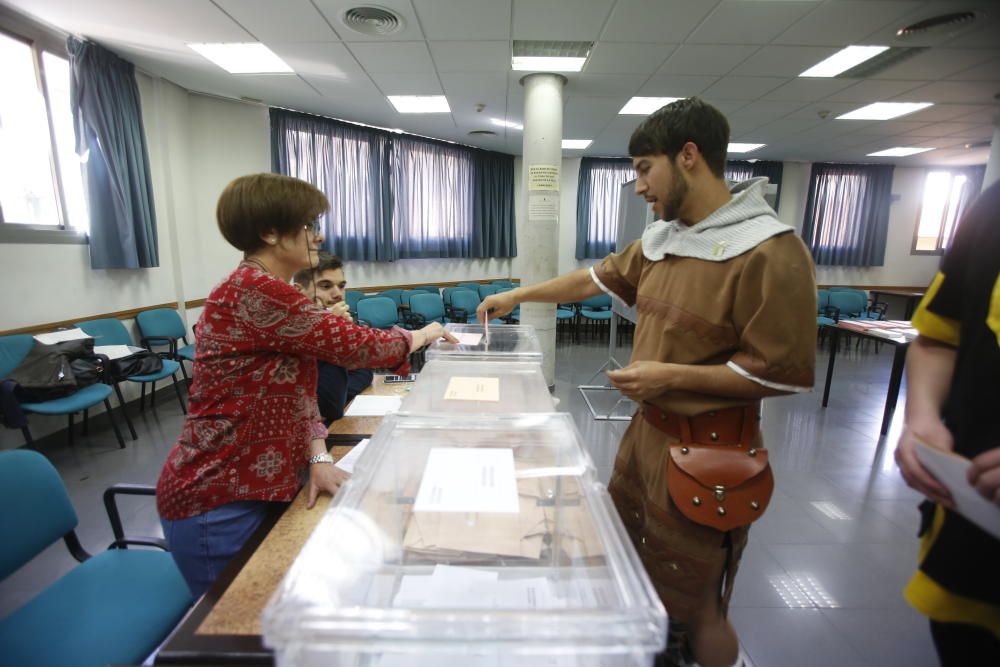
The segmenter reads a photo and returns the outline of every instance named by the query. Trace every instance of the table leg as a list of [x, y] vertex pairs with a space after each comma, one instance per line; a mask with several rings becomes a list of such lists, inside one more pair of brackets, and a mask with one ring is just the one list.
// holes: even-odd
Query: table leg
[[899, 393], [908, 346], [902, 345], [896, 345], [894, 348], [894, 355], [886, 401], [880, 433], [884, 436], [887, 432], [892, 420]]
[[827, 407], [836, 355], [839, 347], [839, 336], [840, 332], [837, 327], [828, 327], [828, 330], [831, 334], [831, 341], [830, 354], [822, 403], [822, 407]]

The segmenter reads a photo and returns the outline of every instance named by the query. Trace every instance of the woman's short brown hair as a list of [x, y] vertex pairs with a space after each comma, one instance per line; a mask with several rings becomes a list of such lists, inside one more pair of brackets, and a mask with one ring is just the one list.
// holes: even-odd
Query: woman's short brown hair
[[254, 252], [264, 245], [263, 235], [271, 231], [280, 236], [296, 233], [329, 209], [329, 203], [325, 195], [314, 186], [300, 179], [271, 173], [258, 173], [237, 178], [228, 184], [219, 198], [216, 211], [218, 227], [223, 236], [231, 245], [247, 254]]

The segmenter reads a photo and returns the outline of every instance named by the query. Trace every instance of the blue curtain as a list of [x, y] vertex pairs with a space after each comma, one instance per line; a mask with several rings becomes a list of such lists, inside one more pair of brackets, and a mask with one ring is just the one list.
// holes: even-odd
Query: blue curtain
[[403, 258], [478, 257], [510, 257], [516, 255], [512, 156], [356, 125], [322, 117], [271, 108], [272, 170], [311, 182], [327, 195], [332, 209], [323, 221], [326, 249], [350, 260], [387, 261]]
[[777, 161], [770, 161], [758, 160], [753, 162], [747, 161], [727, 161], [725, 169], [725, 176], [729, 181], [739, 182], [762, 176], [766, 176], [771, 184], [775, 185], [777, 189], [774, 208], [777, 211], [780, 201], [781, 185], [783, 170], [783, 162]]
[[890, 165], [859, 165], [814, 163], [812, 168], [802, 235], [804, 240], [811, 250], [817, 265], [855, 266], [881, 266], [884, 262], [894, 166]]
[[595, 158], [583, 157], [581, 162], [578, 182], [576, 252], [576, 259], [601, 258], [615, 250], [621, 187], [636, 177], [631, 159]]
[[89, 247], [92, 269], [145, 268], [158, 266], [158, 239], [147, 148], [142, 118], [140, 98], [134, 75], [134, 65], [118, 57], [97, 44], [70, 37], [67, 42], [71, 73], [70, 94], [77, 153], [87, 155], [86, 174], [90, 220]]
[[272, 108], [270, 112], [271, 134], [272, 171], [309, 181], [327, 195], [331, 208], [321, 221], [325, 248], [346, 260], [389, 261], [395, 258], [392, 240], [393, 203], [389, 185], [390, 133], [321, 117]]

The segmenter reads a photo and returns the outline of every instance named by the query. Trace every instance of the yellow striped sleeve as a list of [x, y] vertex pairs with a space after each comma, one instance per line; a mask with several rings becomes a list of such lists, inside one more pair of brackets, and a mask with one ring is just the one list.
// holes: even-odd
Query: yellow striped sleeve
[[[1000, 640], [1000, 607], [991, 604], [952, 593], [922, 571], [917, 570], [904, 590], [904, 597], [915, 609], [932, 620], [944, 623], [959, 623], [976, 625], [985, 628]], [[945, 511], [939, 505], [935, 510], [935, 514], [931, 529], [923, 538], [920, 551], [921, 563], [939, 534], [945, 518]]]
[[953, 319], [941, 316], [929, 310], [928, 306], [935, 297], [945, 279], [944, 274], [938, 271], [912, 318], [912, 326], [922, 335], [952, 346], [958, 346], [960, 341], [960, 323]]
[[1000, 277], [999, 275], [992, 291], [991, 300], [987, 320], [987, 324], [997, 338], [998, 345], [1000, 345]]

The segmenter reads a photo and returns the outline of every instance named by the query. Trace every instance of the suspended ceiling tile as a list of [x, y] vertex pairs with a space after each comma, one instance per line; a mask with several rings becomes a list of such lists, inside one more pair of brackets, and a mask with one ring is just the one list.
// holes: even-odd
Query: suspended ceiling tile
[[727, 76], [719, 80], [704, 92], [708, 98], [731, 99], [756, 99], [768, 93], [789, 80], [784, 78], [770, 77], [743, 77]]
[[808, 12], [816, 8], [816, 2], [772, 1], [762, 0], [749, 2], [742, 0], [724, 0], [715, 9], [691, 34], [686, 41], [691, 43], [714, 44], [767, 44]]
[[852, 85], [857, 79], [844, 79], [796, 78], [766, 94], [762, 98], [769, 100], [797, 102], [810, 102], [823, 99]]
[[985, 122], [981, 119], [971, 118], [966, 117], [977, 111], [988, 107], [973, 105], [951, 104], [937, 104], [935, 105], [906, 116], [907, 120], [927, 122], [950, 121], [958, 121], [967, 123], [986, 122], [990, 122], [988, 118]]
[[674, 50], [677, 45], [654, 43], [625, 43], [600, 41], [593, 48], [586, 64], [585, 71], [592, 74], [650, 74], [656, 71]]
[[[880, 101], [884, 101], [920, 86], [927, 82], [878, 80], [869, 79], [860, 81], [851, 86], [822, 98], [829, 101], [857, 103], [861, 106]], [[834, 82], [839, 79], [830, 79]]]
[[729, 73], [758, 49], [756, 45], [708, 45], [684, 44], [679, 46], [658, 71], [659, 74], [706, 75], [722, 76]]
[[422, 42], [396, 42], [378, 43], [366, 42], [348, 43], [348, 47], [368, 73], [382, 72], [387, 73], [432, 73], [434, 69], [426, 43]]
[[687, 97], [701, 94], [716, 81], [718, 77], [710, 76], [657, 75], [648, 79], [638, 92], [639, 96], [666, 97]]
[[[971, 68], [954, 73], [949, 78], [953, 80], [964, 81], [979, 81], [996, 82], [1000, 81], [1000, 53], [994, 51], [990, 51], [988, 57], [980, 64]], [[996, 37], [1000, 42], [1000, 34]]]
[[942, 103], [961, 103], [965, 104], [990, 103], [994, 101], [994, 96], [1000, 92], [997, 85], [985, 82], [938, 81], [914, 89], [895, 97], [893, 101], [912, 101]]
[[539, 40], [596, 41], [613, 4], [613, 0], [589, 0], [583, 3], [576, 0], [514, 0], [513, 21], [513, 40]]
[[851, 44], [861, 44], [863, 39], [871, 33], [892, 23], [897, 19], [918, 7], [922, 3], [912, 1], [888, 1], [854, 0], [821, 3], [812, 11], [800, 19], [773, 41], [777, 44], [820, 44], [840, 47]]
[[636, 94], [648, 77], [644, 75], [627, 75], [593, 74], [584, 73], [582, 74], [567, 74], [568, 82], [565, 89], [565, 97], [584, 96], [598, 96], [621, 97], [623, 105], [627, 99]]
[[335, 42], [275, 42], [268, 45], [271, 49], [299, 74], [315, 74], [327, 76], [343, 76], [363, 72], [362, 68], [353, 55], [343, 43]]
[[433, 41], [428, 43], [438, 72], [504, 72], [510, 67], [511, 55], [511, 48], [508, 41]]
[[[991, 9], [995, 9], [995, 3], [991, 0], [970, 1], [956, 0], [938, 0], [933, 2], [922, 2], [914, 3], [914, 9], [894, 20], [866, 37], [863, 43], [896, 46], [938, 46], [959, 42], [965, 46], [974, 46], [971, 42], [977, 35], [978, 26], [972, 25], [949, 32], [945, 31], [931, 31], [921, 34], [898, 37], [896, 33], [898, 29], [929, 18], [964, 10], [977, 10], [990, 19]], [[981, 46], [995, 46], [995, 37], [992, 44], [982, 44]]]
[[832, 47], [794, 46], [764, 46], [732, 71], [730, 75], [739, 76], [780, 76], [795, 77], [840, 50]]
[[510, 0], [482, 0], [475, 2], [468, 0], [412, 0], [427, 39], [434, 40], [462, 39], [469, 40], [510, 40], [511, 10], [512, 4]]
[[216, 0], [216, 4], [249, 31], [259, 40], [266, 43], [273, 41], [284, 42], [314, 42], [339, 40], [339, 36], [330, 26], [313, 4], [307, 0], [282, 0], [279, 7], [271, 0]]
[[437, 75], [433, 73], [392, 73], [378, 72], [370, 74], [371, 78], [382, 92], [386, 95], [440, 95], [444, 94]]
[[[873, 78], [880, 79], [911, 80], [934, 80], [943, 78], [981, 64], [991, 59], [994, 53], [990, 51], [971, 49], [932, 48], [904, 60], [898, 64], [877, 73]], [[1000, 75], [994, 74], [994, 79], [1000, 78]]]
[[677, 43], [683, 42], [694, 28], [718, 5], [718, 0], [674, 0], [667, 2], [660, 0], [618, 0], [600, 38], [613, 41], [631, 41]]

